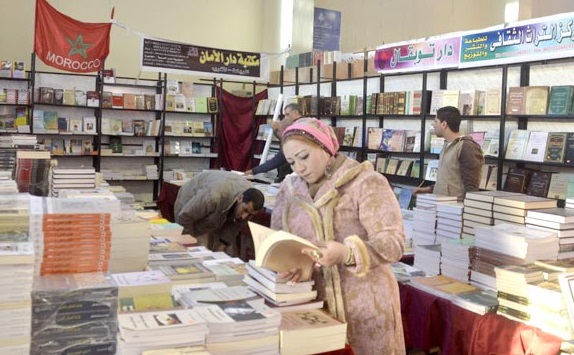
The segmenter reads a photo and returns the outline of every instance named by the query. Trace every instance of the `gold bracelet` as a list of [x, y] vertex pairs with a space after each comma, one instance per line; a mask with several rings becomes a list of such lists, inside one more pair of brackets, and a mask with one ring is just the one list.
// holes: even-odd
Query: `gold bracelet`
[[344, 261], [344, 265], [347, 266], [357, 265], [356, 264], [355, 257], [353, 251], [351, 247], [347, 246], [347, 255]]

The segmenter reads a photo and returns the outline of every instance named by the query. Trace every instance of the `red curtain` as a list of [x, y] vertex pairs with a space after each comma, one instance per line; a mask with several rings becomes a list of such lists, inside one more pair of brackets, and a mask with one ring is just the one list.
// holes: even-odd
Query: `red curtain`
[[267, 89], [255, 95], [255, 100], [251, 97], [239, 97], [228, 92], [218, 87], [217, 92], [221, 99], [221, 141], [220, 162], [221, 166], [227, 170], [245, 171], [252, 167], [252, 146], [259, 126], [253, 120], [253, 114], [259, 100], [267, 98]]

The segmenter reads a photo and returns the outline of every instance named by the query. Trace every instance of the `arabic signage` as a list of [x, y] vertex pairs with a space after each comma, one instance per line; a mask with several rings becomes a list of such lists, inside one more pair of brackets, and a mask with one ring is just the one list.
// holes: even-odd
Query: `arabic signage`
[[459, 54], [460, 36], [452, 37], [437, 38], [431, 39], [423, 39], [399, 45], [382, 46], [377, 49], [375, 55], [375, 69], [380, 73], [430, 70], [458, 66], [459, 62]]
[[534, 60], [566, 57], [574, 55], [574, 34], [572, 30], [574, 14], [568, 14], [517, 22], [498, 29], [464, 35], [461, 39], [460, 67], [466, 67], [471, 66], [501, 64]]
[[340, 44], [341, 18], [341, 12], [337, 11], [319, 8], [314, 8], [313, 40], [313, 49], [324, 51], [335, 51], [339, 50]]
[[223, 74], [244, 77], [260, 77], [261, 67], [260, 68], [261, 57], [260, 53], [243, 52], [197, 46], [175, 42], [163, 41], [144, 37], [142, 44], [141, 64], [142, 70], [153, 71], [178, 71], [187, 73], [192, 72], [196, 72], [204, 74], [217, 75]]

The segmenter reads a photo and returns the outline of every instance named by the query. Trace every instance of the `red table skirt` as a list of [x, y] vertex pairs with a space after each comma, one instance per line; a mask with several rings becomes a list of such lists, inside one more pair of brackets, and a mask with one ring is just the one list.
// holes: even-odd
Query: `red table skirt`
[[547, 355], [558, 354], [562, 340], [556, 336], [543, 332], [537, 328], [494, 314], [480, 315], [455, 305], [449, 301], [417, 289], [407, 284], [399, 284], [401, 299], [401, 308], [405, 338], [407, 349], [417, 348], [427, 352], [434, 348], [440, 348], [442, 355], [504, 355]]

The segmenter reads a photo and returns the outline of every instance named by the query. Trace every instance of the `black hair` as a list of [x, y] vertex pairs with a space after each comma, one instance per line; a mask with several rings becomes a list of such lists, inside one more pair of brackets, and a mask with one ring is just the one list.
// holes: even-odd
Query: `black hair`
[[253, 188], [249, 188], [243, 192], [243, 197], [242, 202], [246, 203], [252, 202], [252, 203], [254, 210], [260, 210], [263, 208], [265, 199], [263, 194], [260, 190]]
[[461, 114], [458, 108], [451, 106], [446, 106], [437, 110], [436, 116], [438, 120], [442, 122], [445, 121], [452, 132], [458, 133], [460, 128], [461, 118]]
[[284, 107], [284, 109], [285, 111], [288, 107], [292, 112], [296, 112], [300, 115], [303, 115], [303, 111], [301, 107], [301, 106], [295, 103], [290, 103]]

